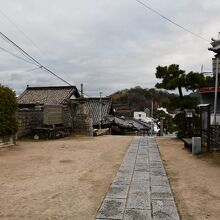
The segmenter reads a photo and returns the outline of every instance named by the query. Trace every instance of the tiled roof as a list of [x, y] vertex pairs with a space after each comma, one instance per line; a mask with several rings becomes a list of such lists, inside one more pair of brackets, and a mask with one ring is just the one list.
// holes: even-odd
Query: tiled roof
[[150, 128], [150, 124], [143, 122], [140, 121], [135, 119], [125, 119], [121, 117], [110, 116], [106, 116], [108, 117], [105, 117], [105, 120], [112, 124], [115, 124], [121, 127], [126, 128], [141, 130], [149, 130]]
[[75, 95], [75, 97], [79, 97], [79, 93], [76, 87], [74, 86], [56, 86], [54, 87], [27, 87], [25, 91], [18, 97], [18, 104], [64, 104], [68, 98], [69, 99], [72, 95]]
[[88, 98], [86, 101], [85, 106], [85, 110], [88, 115], [93, 119], [93, 125], [99, 125], [100, 119], [100, 106], [101, 108], [101, 117], [103, 121], [104, 117], [113, 114], [112, 109], [112, 103], [111, 98], [102, 98], [101, 101], [101, 105], [100, 102], [100, 98]]
[[[204, 93], [214, 93], [215, 91], [215, 87], [214, 86], [210, 86], [208, 87], [203, 87], [198, 89], [198, 93], [201, 93], [199, 94]], [[217, 88], [218, 92], [220, 92], [220, 86]]]
[[107, 116], [105, 119], [111, 123], [113, 123], [121, 127], [126, 128], [134, 128], [133, 124], [129, 122], [129, 121], [122, 118], [111, 116]]
[[139, 130], [149, 130], [151, 127], [152, 126], [148, 123], [143, 122], [135, 119], [129, 119], [127, 120], [131, 125], [132, 123], [134, 127]]

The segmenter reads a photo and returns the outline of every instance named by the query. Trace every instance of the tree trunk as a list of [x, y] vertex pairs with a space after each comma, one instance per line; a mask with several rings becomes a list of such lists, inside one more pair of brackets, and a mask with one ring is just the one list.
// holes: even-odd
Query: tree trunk
[[180, 86], [178, 86], [179, 95], [181, 99], [183, 98], [182, 87]]

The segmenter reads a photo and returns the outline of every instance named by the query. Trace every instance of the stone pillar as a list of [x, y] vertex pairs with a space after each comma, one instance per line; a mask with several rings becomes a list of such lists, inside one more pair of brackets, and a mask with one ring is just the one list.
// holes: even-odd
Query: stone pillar
[[201, 153], [202, 149], [201, 148], [201, 137], [192, 137], [192, 154], [197, 154]]
[[85, 105], [86, 99], [82, 97], [79, 99], [78, 112], [75, 117], [73, 122], [74, 134], [79, 135], [93, 136], [93, 121], [85, 111]]

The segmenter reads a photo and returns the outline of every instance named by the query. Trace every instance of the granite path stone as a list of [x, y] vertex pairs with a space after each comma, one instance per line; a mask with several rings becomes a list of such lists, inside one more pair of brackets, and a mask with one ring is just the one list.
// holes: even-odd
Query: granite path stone
[[105, 198], [102, 203], [97, 213], [96, 220], [108, 220], [112, 219], [116, 220], [180, 220], [169, 183], [160, 155], [156, 142], [154, 137], [134, 137], [118, 171], [111, 184]]

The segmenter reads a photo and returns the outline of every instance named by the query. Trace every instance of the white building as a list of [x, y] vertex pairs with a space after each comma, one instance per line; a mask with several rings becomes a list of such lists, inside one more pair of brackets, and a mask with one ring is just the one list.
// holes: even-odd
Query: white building
[[152, 118], [148, 117], [147, 117], [145, 112], [134, 112], [134, 117], [135, 119], [140, 120], [147, 123], [153, 122]]
[[142, 121], [146, 123], [151, 123], [152, 129], [153, 127], [153, 132], [156, 133], [160, 130], [159, 129], [157, 125], [154, 121], [153, 118], [149, 117], [147, 117], [145, 112], [134, 112], [134, 119]]

